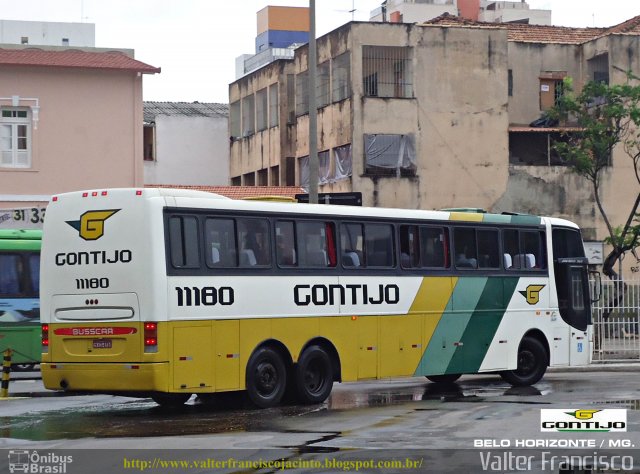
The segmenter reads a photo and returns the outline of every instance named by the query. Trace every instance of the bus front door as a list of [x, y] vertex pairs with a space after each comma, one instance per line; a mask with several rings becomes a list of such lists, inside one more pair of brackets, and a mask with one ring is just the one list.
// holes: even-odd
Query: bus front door
[[591, 305], [587, 267], [588, 261], [585, 257], [557, 259], [555, 263], [555, 272], [559, 309], [562, 319], [570, 326], [569, 353], [569, 365], [585, 365], [589, 364], [591, 357], [590, 343], [591, 331]]

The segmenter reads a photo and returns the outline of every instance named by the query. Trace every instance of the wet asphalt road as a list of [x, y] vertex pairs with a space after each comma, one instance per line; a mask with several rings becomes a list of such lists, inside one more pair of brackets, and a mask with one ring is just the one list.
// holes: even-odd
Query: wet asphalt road
[[512, 388], [496, 376], [465, 376], [455, 384], [443, 386], [418, 378], [342, 384], [336, 384], [329, 400], [325, 404], [306, 406], [285, 406], [263, 410], [249, 408], [240, 394], [230, 394], [204, 403], [194, 397], [183, 408], [171, 410], [160, 408], [152, 400], [100, 395], [14, 398], [0, 401], [0, 448], [24, 445], [51, 447], [207, 447], [220, 448], [235, 447], [252, 448], [305, 446], [317, 449], [370, 448], [470, 448], [476, 439], [541, 437], [539, 422], [541, 408], [585, 409], [600, 408], [627, 408], [629, 432], [615, 436], [630, 439], [640, 449], [640, 371], [552, 372], [534, 387]]

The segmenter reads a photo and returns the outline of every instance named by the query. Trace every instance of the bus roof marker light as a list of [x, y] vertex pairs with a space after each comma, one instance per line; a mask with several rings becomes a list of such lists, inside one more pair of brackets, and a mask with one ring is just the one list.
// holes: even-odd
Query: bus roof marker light
[[101, 194], [103, 196], [107, 196], [108, 192], [105, 190], [106, 191], [102, 191]]
[[58, 197], [57, 196], [53, 196], [52, 199], [53, 202], [57, 202], [58, 201]]
[[94, 197], [98, 196], [98, 192], [97, 191], [93, 191], [95, 192], [92, 192], [92, 197]]
[[83, 199], [84, 198], [88, 197], [88, 193], [87, 192], [83, 192], [82, 195]]
[[142, 194], [142, 190], [136, 190], [136, 196], [141, 196]]

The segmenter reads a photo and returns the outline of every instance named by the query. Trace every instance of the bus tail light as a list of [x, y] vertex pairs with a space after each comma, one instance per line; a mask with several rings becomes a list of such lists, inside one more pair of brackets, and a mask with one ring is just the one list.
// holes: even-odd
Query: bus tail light
[[42, 328], [41, 340], [42, 346], [42, 352], [48, 352], [49, 340], [49, 325], [47, 324], [42, 324], [41, 328]]
[[157, 323], [153, 322], [145, 322], [144, 325], [144, 352], [157, 352], [157, 344], [158, 340], [157, 329]]

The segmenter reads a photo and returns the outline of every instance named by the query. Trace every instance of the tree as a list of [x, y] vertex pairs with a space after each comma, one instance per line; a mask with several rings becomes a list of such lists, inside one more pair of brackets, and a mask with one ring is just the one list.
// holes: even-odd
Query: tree
[[[603, 273], [611, 279], [619, 277], [613, 266], [629, 251], [634, 251], [640, 244], [640, 226], [638, 222], [640, 201], [640, 91], [639, 78], [628, 72], [626, 83], [610, 85], [603, 82], [587, 82], [579, 94], [575, 94], [571, 78], [565, 78], [563, 93], [555, 107], [551, 110], [550, 115], [567, 123], [575, 124], [577, 129], [562, 134], [562, 140], [554, 142], [554, 148], [562, 160], [570, 166], [571, 170], [590, 182], [596, 204], [608, 231], [609, 236], [604, 240], [613, 248], [604, 260]], [[634, 195], [627, 219], [624, 224], [615, 226], [611, 221], [607, 210], [602, 202], [601, 187], [603, 172], [610, 166], [613, 149], [620, 146], [632, 161], [638, 187]], [[625, 203], [616, 203], [618, 207]]]

